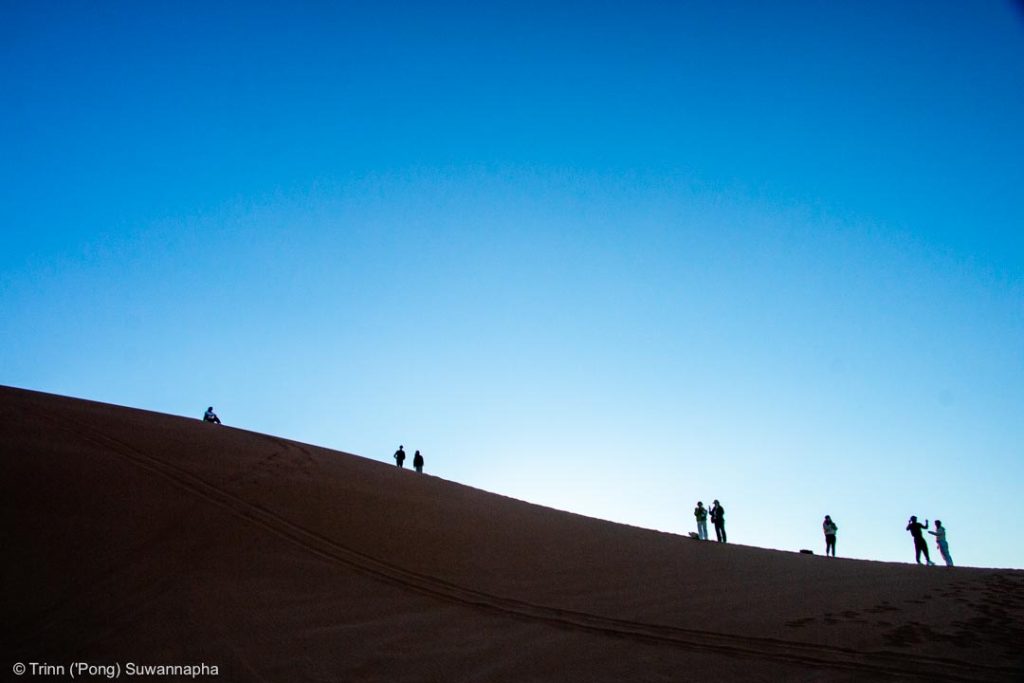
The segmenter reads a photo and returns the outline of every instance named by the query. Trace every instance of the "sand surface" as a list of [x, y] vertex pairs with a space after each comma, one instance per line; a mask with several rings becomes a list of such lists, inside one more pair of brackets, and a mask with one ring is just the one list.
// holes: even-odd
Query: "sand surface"
[[832, 681], [895, 680], [1024, 681], [1024, 571], [934, 567], [828, 558], [709, 542], [605, 522], [529, 504], [370, 459], [195, 420], [0, 386], [0, 504], [2, 511], [4, 631], [0, 669], [8, 677], [16, 662], [70, 666], [72, 662], [218, 666], [219, 675], [194, 680], [261, 681]]

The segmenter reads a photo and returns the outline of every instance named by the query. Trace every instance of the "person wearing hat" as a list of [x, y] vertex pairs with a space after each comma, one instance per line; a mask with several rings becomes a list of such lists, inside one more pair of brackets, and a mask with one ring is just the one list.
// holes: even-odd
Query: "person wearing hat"
[[715, 528], [717, 540], [723, 543], [727, 542], [725, 527], [724, 512], [724, 508], [717, 499], [713, 501], [713, 505], [710, 512], [710, 516]]
[[923, 552], [927, 565], [931, 566], [935, 564], [930, 560], [930, 556], [927, 544], [924, 540], [922, 531], [928, 528], [929, 524], [927, 519], [923, 525], [917, 521], [917, 516], [911, 516], [909, 520], [906, 528], [911, 534], [914, 540], [915, 548], [915, 558], [917, 563], [921, 565], [920, 558]]

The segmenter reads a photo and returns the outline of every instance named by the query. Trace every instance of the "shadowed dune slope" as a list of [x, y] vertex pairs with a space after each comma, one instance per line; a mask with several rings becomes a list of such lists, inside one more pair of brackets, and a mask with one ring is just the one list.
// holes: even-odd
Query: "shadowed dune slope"
[[712, 677], [717, 680], [1023, 680], [1024, 668], [1024, 572], [842, 560], [691, 540], [540, 507], [371, 460], [274, 437], [162, 414], [0, 387], [0, 478], [3, 531], [4, 672], [16, 662], [105, 662], [217, 666], [224, 681], [673, 681]]

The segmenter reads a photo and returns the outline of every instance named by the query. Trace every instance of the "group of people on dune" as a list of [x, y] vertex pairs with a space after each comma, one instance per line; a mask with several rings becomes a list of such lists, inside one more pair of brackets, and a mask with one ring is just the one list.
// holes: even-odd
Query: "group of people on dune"
[[[697, 525], [697, 535], [691, 534], [700, 540], [708, 540], [707, 521], [709, 516], [714, 525], [718, 542], [726, 542], [724, 508], [716, 498], [711, 509], [706, 509], [700, 500], [693, 512]], [[922, 553], [928, 565], [934, 565], [930, 558], [928, 547], [922, 532], [930, 527], [927, 519], [923, 525], [917, 521], [917, 516], [911, 516], [906, 528], [914, 538], [916, 562], [920, 565]], [[946, 529], [939, 520], [935, 520], [935, 530], [926, 532], [936, 537], [937, 546], [947, 566], [953, 567], [953, 561], [950, 554], [946, 537]], [[825, 515], [822, 525], [825, 538], [825, 555], [835, 557], [836, 537], [838, 527], [829, 515]]]
[[725, 528], [724, 507], [720, 504], [719, 500], [715, 499], [710, 510], [706, 509], [701, 501], [698, 501], [697, 506], [694, 510], [694, 514], [697, 522], [698, 532], [697, 537], [701, 540], [708, 540], [707, 523], [709, 516], [716, 531], [717, 542], [727, 543], [727, 537]]
[[[413, 461], [413, 466], [418, 473], [422, 473], [424, 463], [424, 459], [420, 451], [416, 449]], [[398, 449], [393, 456], [396, 462], [397, 467], [401, 468], [403, 467], [406, 456], [403, 445], [400, 445]]]
[[[914, 540], [916, 562], [921, 565], [921, 555], [923, 554], [927, 565], [934, 565], [930, 558], [928, 546], [922, 532], [928, 529], [930, 523], [927, 519], [923, 525], [918, 522], [916, 516], [911, 516], [905, 529], [910, 532]], [[935, 520], [935, 530], [926, 532], [936, 537], [936, 544], [947, 566], [952, 567], [953, 563], [946, 538], [946, 529], [939, 520]]]
[[[953, 566], [946, 537], [946, 529], [939, 520], [935, 520], [935, 531], [928, 530], [929, 524], [927, 519], [923, 525], [918, 522], [916, 516], [911, 516], [906, 527], [914, 539], [916, 563], [921, 564], [921, 557], [923, 553], [927, 565], [934, 565], [930, 558], [929, 550], [923, 534], [924, 531], [936, 537], [937, 546], [947, 566]], [[727, 543], [727, 537], [725, 527], [724, 508], [716, 498], [710, 509], [705, 508], [703, 502], [698, 501], [694, 513], [698, 530], [696, 536], [699, 540], [708, 540], [707, 522], [709, 517], [714, 526], [718, 543]], [[829, 515], [825, 515], [822, 525], [825, 538], [825, 555], [835, 557], [836, 536], [838, 527]], [[222, 424], [211, 405], [204, 414], [203, 422]], [[418, 449], [413, 457], [413, 466], [418, 473], [422, 473], [425, 460]], [[402, 444], [393, 456], [399, 469], [403, 467], [406, 455]]]

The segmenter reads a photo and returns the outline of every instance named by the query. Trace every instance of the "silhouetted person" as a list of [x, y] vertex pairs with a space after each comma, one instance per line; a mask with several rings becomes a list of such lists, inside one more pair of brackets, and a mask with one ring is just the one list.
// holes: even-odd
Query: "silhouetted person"
[[911, 516], [906, 529], [910, 532], [914, 539], [915, 547], [915, 560], [919, 565], [922, 552], [928, 565], [934, 564], [930, 559], [929, 551], [925, 540], [921, 531], [928, 528], [929, 524], [928, 519], [923, 525], [918, 522], [916, 516]]
[[830, 552], [832, 557], [835, 557], [836, 534], [838, 527], [832, 520], [829, 515], [825, 515], [822, 527], [825, 536], [826, 546], [825, 556], [829, 556]]
[[211, 405], [206, 411], [203, 418], [204, 422], [219, 424], [221, 424], [221, 421], [215, 413]]
[[724, 507], [720, 504], [718, 500], [714, 500], [710, 513], [710, 517], [715, 529], [718, 542], [727, 543], [724, 514]]
[[400, 445], [398, 449], [393, 456], [396, 461], [396, 465], [400, 468], [402, 468], [406, 457], [404, 450], [404, 446]]
[[946, 530], [940, 520], [935, 520], [935, 531], [928, 531], [929, 534], [936, 536], [937, 546], [947, 566], [950, 567], [954, 566], [953, 561], [949, 552], [946, 536]]
[[698, 501], [697, 506], [694, 510], [694, 515], [697, 523], [698, 531], [698, 538], [701, 540], [708, 540], [707, 523], [708, 512], [701, 501]]
[[424, 459], [419, 450], [416, 450], [414, 457], [413, 464], [415, 469], [418, 473], [422, 473], [422, 469], [424, 465]]

